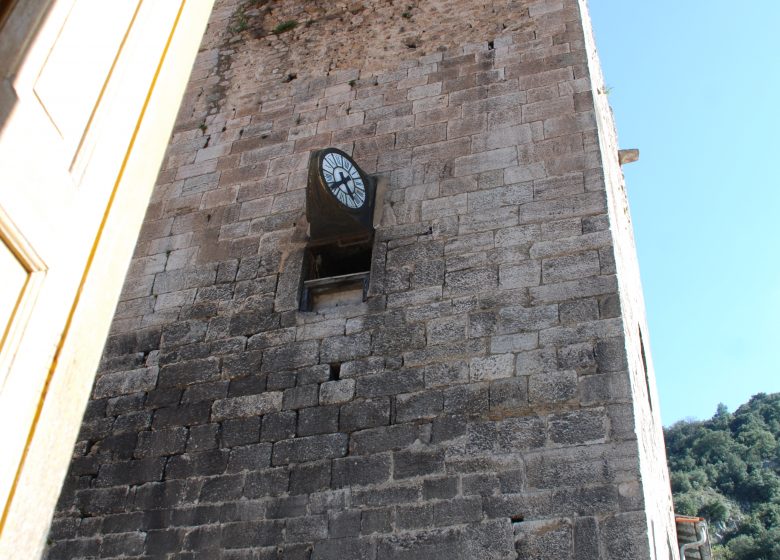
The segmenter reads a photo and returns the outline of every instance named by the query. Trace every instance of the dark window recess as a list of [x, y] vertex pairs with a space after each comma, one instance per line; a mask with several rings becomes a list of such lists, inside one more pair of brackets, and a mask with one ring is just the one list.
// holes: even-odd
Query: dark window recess
[[642, 334], [642, 330], [640, 326], [638, 326], [638, 330], [642, 363], [643, 371], [645, 378], [647, 394], [648, 403], [651, 411], [653, 410], [653, 405], [651, 397], [651, 393], [648, 369], [647, 365], [647, 361], [644, 343]]
[[304, 262], [303, 283], [300, 304], [300, 311], [311, 311], [323, 307], [329, 307], [364, 301], [367, 295], [370, 273], [373, 239], [351, 242], [342, 241], [328, 244], [310, 246], [306, 250]]

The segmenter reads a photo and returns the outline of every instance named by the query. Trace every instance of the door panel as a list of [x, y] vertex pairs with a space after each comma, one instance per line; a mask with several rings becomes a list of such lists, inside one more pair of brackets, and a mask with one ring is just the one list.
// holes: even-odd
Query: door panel
[[118, 57], [139, 4], [136, 0], [111, 1], [99, 0], [77, 0], [69, 13], [34, 85], [34, 92], [64, 141], [66, 153], [73, 158]]
[[[11, 88], [12, 95], [0, 99], [13, 101], [8, 117], [0, 125], [0, 296], [0, 423], [13, 428], [3, 432], [0, 459], [0, 558], [12, 552], [31, 559], [39, 553], [89, 394], [97, 363], [156, 174], [213, 0], [55, 0], [41, 21], [22, 61], [12, 66], [0, 66], [3, 89]], [[0, 54], [16, 36], [17, 29], [0, 29]], [[9, 16], [9, 22], [21, 11], [47, 0], [19, 1]]]
[[[19, 466], [18, 459], [24, 451], [52, 368], [80, 285], [136, 122], [155, 69], [147, 62], [134, 73], [126, 68], [133, 65], [132, 49], [125, 49], [129, 34], [146, 34], [146, 29], [132, 29], [130, 25], [139, 4], [137, 0], [71, 0], [55, 4], [25, 62], [13, 81], [18, 103], [0, 138], [0, 167], [3, 171], [0, 205], [18, 230], [16, 238], [26, 240], [31, 251], [47, 264], [47, 274], [40, 279], [36, 296], [25, 318], [23, 337], [9, 338], [3, 345], [4, 381], [0, 389], [0, 421], [20, 428], [5, 435], [4, 447], [11, 452], [0, 455], [0, 500], [8, 501]], [[90, 147], [99, 145], [98, 131], [87, 124], [100, 119], [115, 129], [105, 139], [101, 154], [90, 166], [91, 155], [85, 158], [77, 173], [71, 173], [74, 155], [89, 127]], [[167, 7], [167, 14], [148, 1], [146, 10], [154, 12], [170, 28], [178, 3], [167, 0], [157, 5]], [[128, 89], [131, 97], [121, 112], [109, 92]], [[18, 317], [0, 317], [0, 324], [11, 326], [11, 332], [18, 332]], [[156, 46], [158, 59], [163, 39], [146, 38]], [[125, 78], [133, 73], [139, 84], [128, 84]], [[121, 17], [112, 18], [107, 8]], [[141, 40], [134, 36], [133, 45]]]
[[25, 57], [30, 43], [36, 35], [41, 20], [49, 11], [51, 0], [2, 0], [0, 11], [0, 128], [16, 106], [17, 97], [11, 82], [21, 62]]
[[0, 395], [2, 393], [6, 378], [21, 337], [35, 303], [39, 289], [45, 276], [46, 266], [33, 249], [26, 241], [4, 210], [0, 206], [0, 271], [2, 271], [3, 288], [0, 292]]
[[20, 301], [29, 276], [29, 272], [18, 259], [9, 246], [3, 241], [0, 245], [0, 268], [3, 272], [3, 289], [0, 293], [0, 319], [6, 323], [5, 327], [0, 323], [0, 351], [10, 328], [17, 307]]
[[[3, 274], [3, 288], [0, 292], [0, 327], [0, 364], [7, 362], [10, 358], [6, 358], [5, 345], [15, 323], [16, 312], [23, 298], [24, 290], [29, 278], [30, 273], [17, 258], [13, 251], [4, 241], [0, 240], [0, 269]], [[5, 379], [6, 368], [0, 365], [0, 387], [2, 387]], [[12, 351], [9, 347], [8, 354]]]

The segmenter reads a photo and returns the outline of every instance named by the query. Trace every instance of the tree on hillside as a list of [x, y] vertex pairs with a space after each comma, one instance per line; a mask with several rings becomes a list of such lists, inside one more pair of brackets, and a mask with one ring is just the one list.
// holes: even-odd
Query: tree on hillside
[[770, 394], [758, 393], [732, 414], [721, 404], [712, 418], [705, 421], [681, 421], [664, 430], [676, 513], [703, 517], [708, 520], [712, 539], [716, 546], [712, 549], [719, 560], [780, 560], [780, 393]]

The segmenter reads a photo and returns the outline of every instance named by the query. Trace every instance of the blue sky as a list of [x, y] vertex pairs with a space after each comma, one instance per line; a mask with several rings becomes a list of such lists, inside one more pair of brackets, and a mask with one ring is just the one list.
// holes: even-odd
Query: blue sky
[[757, 392], [780, 392], [780, 168], [780, 55], [776, 42], [780, 2], [769, 0], [737, 3], [720, 0], [631, 2], [612, 0], [589, 0], [597, 43], [622, 148], [640, 148], [640, 160], [624, 167], [636, 237], [649, 322], [651, 346], [665, 426], [683, 418], [709, 418], [721, 401], [732, 411]]

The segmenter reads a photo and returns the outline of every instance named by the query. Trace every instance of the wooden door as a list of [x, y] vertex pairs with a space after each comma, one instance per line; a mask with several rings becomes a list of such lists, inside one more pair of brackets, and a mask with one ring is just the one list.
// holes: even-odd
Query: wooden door
[[[212, 2], [200, 0], [63, 0], [39, 3], [39, 12], [29, 16], [30, 3], [17, 1], [0, 32], [0, 53], [13, 50], [8, 42], [19, 41], [19, 22], [28, 26], [28, 42], [22, 59], [0, 67], [0, 105], [4, 119], [0, 135], [0, 423], [5, 427], [0, 456], [0, 500], [4, 510], [0, 526], [0, 557], [34, 558], [39, 553], [89, 393], [94, 372], [151, 189]], [[32, 551], [21, 555], [19, 547]]]

